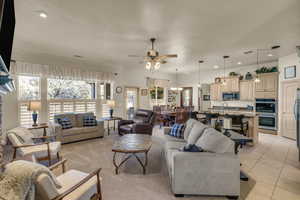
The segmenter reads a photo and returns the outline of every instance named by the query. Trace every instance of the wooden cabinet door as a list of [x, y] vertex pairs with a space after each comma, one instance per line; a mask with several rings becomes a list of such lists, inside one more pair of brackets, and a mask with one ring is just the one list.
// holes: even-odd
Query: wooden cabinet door
[[277, 73], [275, 74], [271, 73], [273, 74], [268, 74], [264, 76], [264, 87], [265, 91], [272, 92], [277, 90], [278, 78]]
[[239, 77], [232, 77], [234, 78], [230, 78], [230, 86], [231, 92], [239, 92], [240, 90], [240, 84]]
[[216, 101], [222, 100], [221, 99], [221, 84], [215, 83], [213, 84], [211, 84], [210, 90], [211, 100]]
[[241, 81], [240, 84], [240, 100], [245, 101], [250, 101], [254, 100], [254, 82], [252, 81]]
[[255, 91], [260, 92], [264, 91], [266, 89], [264, 88], [265, 82], [264, 84], [265, 80], [263, 77], [264, 76], [258, 76], [258, 78], [260, 81], [255, 83]]
[[294, 114], [294, 109], [296, 98], [296, 93], [297, 89], [300, 85], [300, 81], [298, 80], [299, 81], [294, 81], [286, 82], [282, 84], [282, 91], [281, 96], [282, 101], [281, 108], [281, 126], [280, 130], [282, 135], [289, 138], [294, 139], [296, 139], [296, 122]]

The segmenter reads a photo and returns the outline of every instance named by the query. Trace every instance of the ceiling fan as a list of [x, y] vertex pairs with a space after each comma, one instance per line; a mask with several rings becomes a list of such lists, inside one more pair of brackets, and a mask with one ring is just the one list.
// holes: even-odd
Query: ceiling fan
[[156, 40], [155, 38], [151, 38], [150, 40], [151, 44], [151, 49], [147, 52], [146, 56], [130, 55], [128, 56], [131, 57], [142, 57], [143, 59], [144, 60], [140, 63], [146, 63], [146, 69], [152, 71], [158, 70], [160, 68], [160, 64], [164, 64], [168, 62], [164, 59], [171, 58], [176, 58], [178, 57], [177, 54], [173, 54], [159, 55], [159, 52], [154, 49], [154, 43]]

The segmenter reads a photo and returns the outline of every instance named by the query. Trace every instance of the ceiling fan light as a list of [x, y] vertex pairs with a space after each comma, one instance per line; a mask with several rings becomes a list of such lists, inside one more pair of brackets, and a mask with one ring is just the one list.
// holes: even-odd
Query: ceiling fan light
[[158, 62], [156, 62], [154, 66], [154, 70], [158, 70], [160, 67], [160, 63]]

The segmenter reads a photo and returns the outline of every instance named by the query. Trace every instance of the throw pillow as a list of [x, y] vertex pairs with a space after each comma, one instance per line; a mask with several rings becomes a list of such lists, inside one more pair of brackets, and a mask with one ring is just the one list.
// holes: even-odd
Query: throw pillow
[[187, 141], [188, 137], [189, 136], [192, 129], [195, 123], [199, 122], [198, 121], [194, 119], [189, 119], [186, 123], [186, 127], [184, 131], [184, 140]]
[[62, 129], [68, 129], [73, 128], [73, 126], [70, 119], [68, 118], [63, 118], [57, 121], [59, 122], [59, 123], [62, 127]]
[[84, 116], [83, 119], [83, 126], [97, 126], [97, 121], [95, 116], [87, 115], [88, 116]]
[[204, 124], [200, 123], [202, 122], [199, 122], [195, 123], [191, 130], [189, 135], [187, 139], [187, 143], [190, 144], [195, 144], [197, 141], [202, 135], [205, 129], [209, 127], [208, 126]]
[[177, 124], [177, 123], [173, 125], [169, 134], [171, 136], [179, 138], [183, 138], [183, 133], [185, 126], [184, 124]]
[[200, 147], [199, 147], [194, 144], [189, 144], [183, 147], [183, 149], [184, 152], [204, 152], [204, 150]]
[[206, 151], [217, 153], [223, 153], [227, 152], [234, 153], [234, 143], [231, 139], [219, 132], [213, 128], [207, 128], [204, 132], [203, 134], [196, 143], [197, 146], [200, 146]]

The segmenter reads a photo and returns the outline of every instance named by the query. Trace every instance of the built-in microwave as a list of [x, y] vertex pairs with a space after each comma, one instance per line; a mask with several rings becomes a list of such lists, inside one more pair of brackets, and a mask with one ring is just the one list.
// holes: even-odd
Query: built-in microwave
[[240, 100], [240, 95], [237, 91], [236, 93], [223, 93], [223, 101], [231, 101]]

